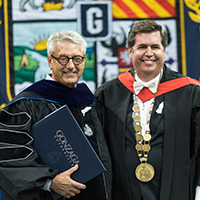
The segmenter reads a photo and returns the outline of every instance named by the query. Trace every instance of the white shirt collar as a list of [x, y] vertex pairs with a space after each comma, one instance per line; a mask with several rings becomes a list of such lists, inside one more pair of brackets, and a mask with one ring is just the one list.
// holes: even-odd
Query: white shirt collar
[[47, 74], [46, 76], [46, 80], [50, 80], [55, 81], [52, 77], [52, 74]]
[[134, 81], [133, 86], [136, 96], [143, 88], [144, 87], [148, 87], [151, 92], [155, 94], [157, 90], [158, 82], [159, 82], [160, 74], [162, 77], [163, 70], [163, 68], [160, 73], [153, 79], [147, 82], [142, 81], [137, 75], [136, 73], [135, 76], [135, 80], [137, 81]]

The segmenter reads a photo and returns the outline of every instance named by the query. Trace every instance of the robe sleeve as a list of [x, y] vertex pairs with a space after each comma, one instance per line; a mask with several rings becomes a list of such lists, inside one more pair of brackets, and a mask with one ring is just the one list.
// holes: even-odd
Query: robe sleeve
[[43, 192], [42, 188], [46, 182], [47, 179], [53, 179], [57, 173], [57, 171], [52, 169], [47, 166], [41, 165], [36, 162], [38, 156], [36, 151], [31, 147], [33, 140], [31, 133], [31, 126], [37, 121], [42, 118], [46, 115], [52, 112], [53, 108], [51, 104], [46, 102], [40, 101], [39, 100], [36, 104], [33, 100], [28, 99], [24, 100], [21, 100], [14, 103], [4, 109], [0, 112], [0, 185], [3, 191], [7, 194], [13, 199], [18, 200], [28, 200], [35, 199]]
[[[195, 162], [197, 163], [196, 172], [196, 186], [200, 186], [200, 87], [198, 87], [195, 94], [194, 101], [194, 109], [192, 117], [192, 134], [195, 134], [194, 145], [195, 152], [194, 153], [196, 160]], [[200, 193], [199, 191], [197, 192]], [[199, 189], [199, 187], [197, 188]]]

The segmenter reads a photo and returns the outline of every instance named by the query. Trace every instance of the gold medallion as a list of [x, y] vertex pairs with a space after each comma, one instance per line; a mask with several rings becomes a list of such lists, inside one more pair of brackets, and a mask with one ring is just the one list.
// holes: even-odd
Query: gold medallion
[[[141, 164], [138, 165], [135, 171], [135, 174], [138, 180], [139, 180], [142, 182], [147, 182], [153, 179], [155, 172], [153, 166], [147, 163], [148, 159], [148, 155], [150, 150], [151, 150], [150, 142], [151, 138], [150, 129], [150, 124], [149, 126], [152, 111], [154, 106], [156, 96], [158, 91], [158, 87], [161, 79], [161, 72], [160, 75], [158, 83], [156, 92], [155, 92], [153, 100], [150, 106], [149, 107], [149, 112], [147, 118], [147, 124], [145, 127], [145, 133], [144, 137], [141, 133], [143, 126], [141, 126], [140, 106], [139, 105], [137, 102], [136, 94], [134, 94], [134, 104], [132, 108], [132, 109], [134, 112], [134, 118], [133, 116], [134, 125], [135, 133], [136, 131], [135, 137], [137, 144], [136, 143], [135, 148], [137, 151], [138, 157], [141, 163]], [[135, 79], [135, 72], [134, 74], [134, 81]]]
[[135, 136], [137, 141], [142, 141], [143, 139], [143, 135], [141, 134], [136, 134], [136, 136]]
[[136, 144], [135, 148], [136, 148], [137, 151], [142, 151], [143, 147], [143, 145], [141, 144]]
[[135, 125], [134, 129], [135, 129], [136, 132], [138, 132], [142, 130], [142, 126], [140, 125]]
[[141, 116], [139, 115], [134, 115], [133, 119], [134, 119], [135, 122], [140, 122], [141, 120]]
[[151, 139], [151, 134], [146, 134], [143, 136], [144, 140], [145, 141], [150, 141]]
[[144, 144], [142, 149], [144, 150], [142, 151], [149, 152], [151, 148], [149, 144]]
[[140, 163], [142, 164], [138, 165], [135, 171], [136, 176], [138, 179], [139, 180], [143, 182], [147, 182], [151, 180], [152, 180], [152, 179], [154, 176], [155, 172], [153, 166], [147, 163]]
[[137, 104], [135, 104], [132, 108], [134, 112], [139, 112], [140, 110], [140, 106]]

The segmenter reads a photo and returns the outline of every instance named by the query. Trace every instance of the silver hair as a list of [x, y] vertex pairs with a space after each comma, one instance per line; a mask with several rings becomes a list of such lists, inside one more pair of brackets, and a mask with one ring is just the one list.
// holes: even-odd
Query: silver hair
[[87, 43], [81, 36], [81, 35], [74, 31], [70, 30], [66, 30], [66, 31], [57, 32], [52, 34], [48, 39], [47, 44], [47, 52], [50, 57], [55, 51], [56, 42], [61, 41], [69, 41], [69, 42], [81, 45], [81, 47], [83, 54], [86, 54], [87, 44]]

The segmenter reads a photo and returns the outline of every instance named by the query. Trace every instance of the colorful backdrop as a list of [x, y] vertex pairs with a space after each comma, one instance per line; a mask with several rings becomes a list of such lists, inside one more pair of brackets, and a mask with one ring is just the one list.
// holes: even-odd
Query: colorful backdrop
[[45, 78], [46, 74], [50, 72], [48, 67], [46, 46], [47, 38], [54, 32], [70, 29], [79, 32], [86, 40], [88, 44], [87, 54], [85, 67], [81, 82], [86, 82], [90, 89], [94, 92], [96, 88], [103, 83], [116, 77], [132, 67], [127, 50], [127, 35], [130, 28], [136, 21], [150, 18], [160, 23], [167, 32], [169, 39], [169, 44], [167, 48], [167, 56], [165, 61], [168, 67], [191, 77], [199, 80], [200, 74], [200, 1], [188, 0], [124, 0], [102, 1], [93, 1], [87, 0], [83, 1], [77, 0], [0, 0], [0, 103], [0, 109], [4, 107], [15, 95], [28, 86], [38, 80]]

